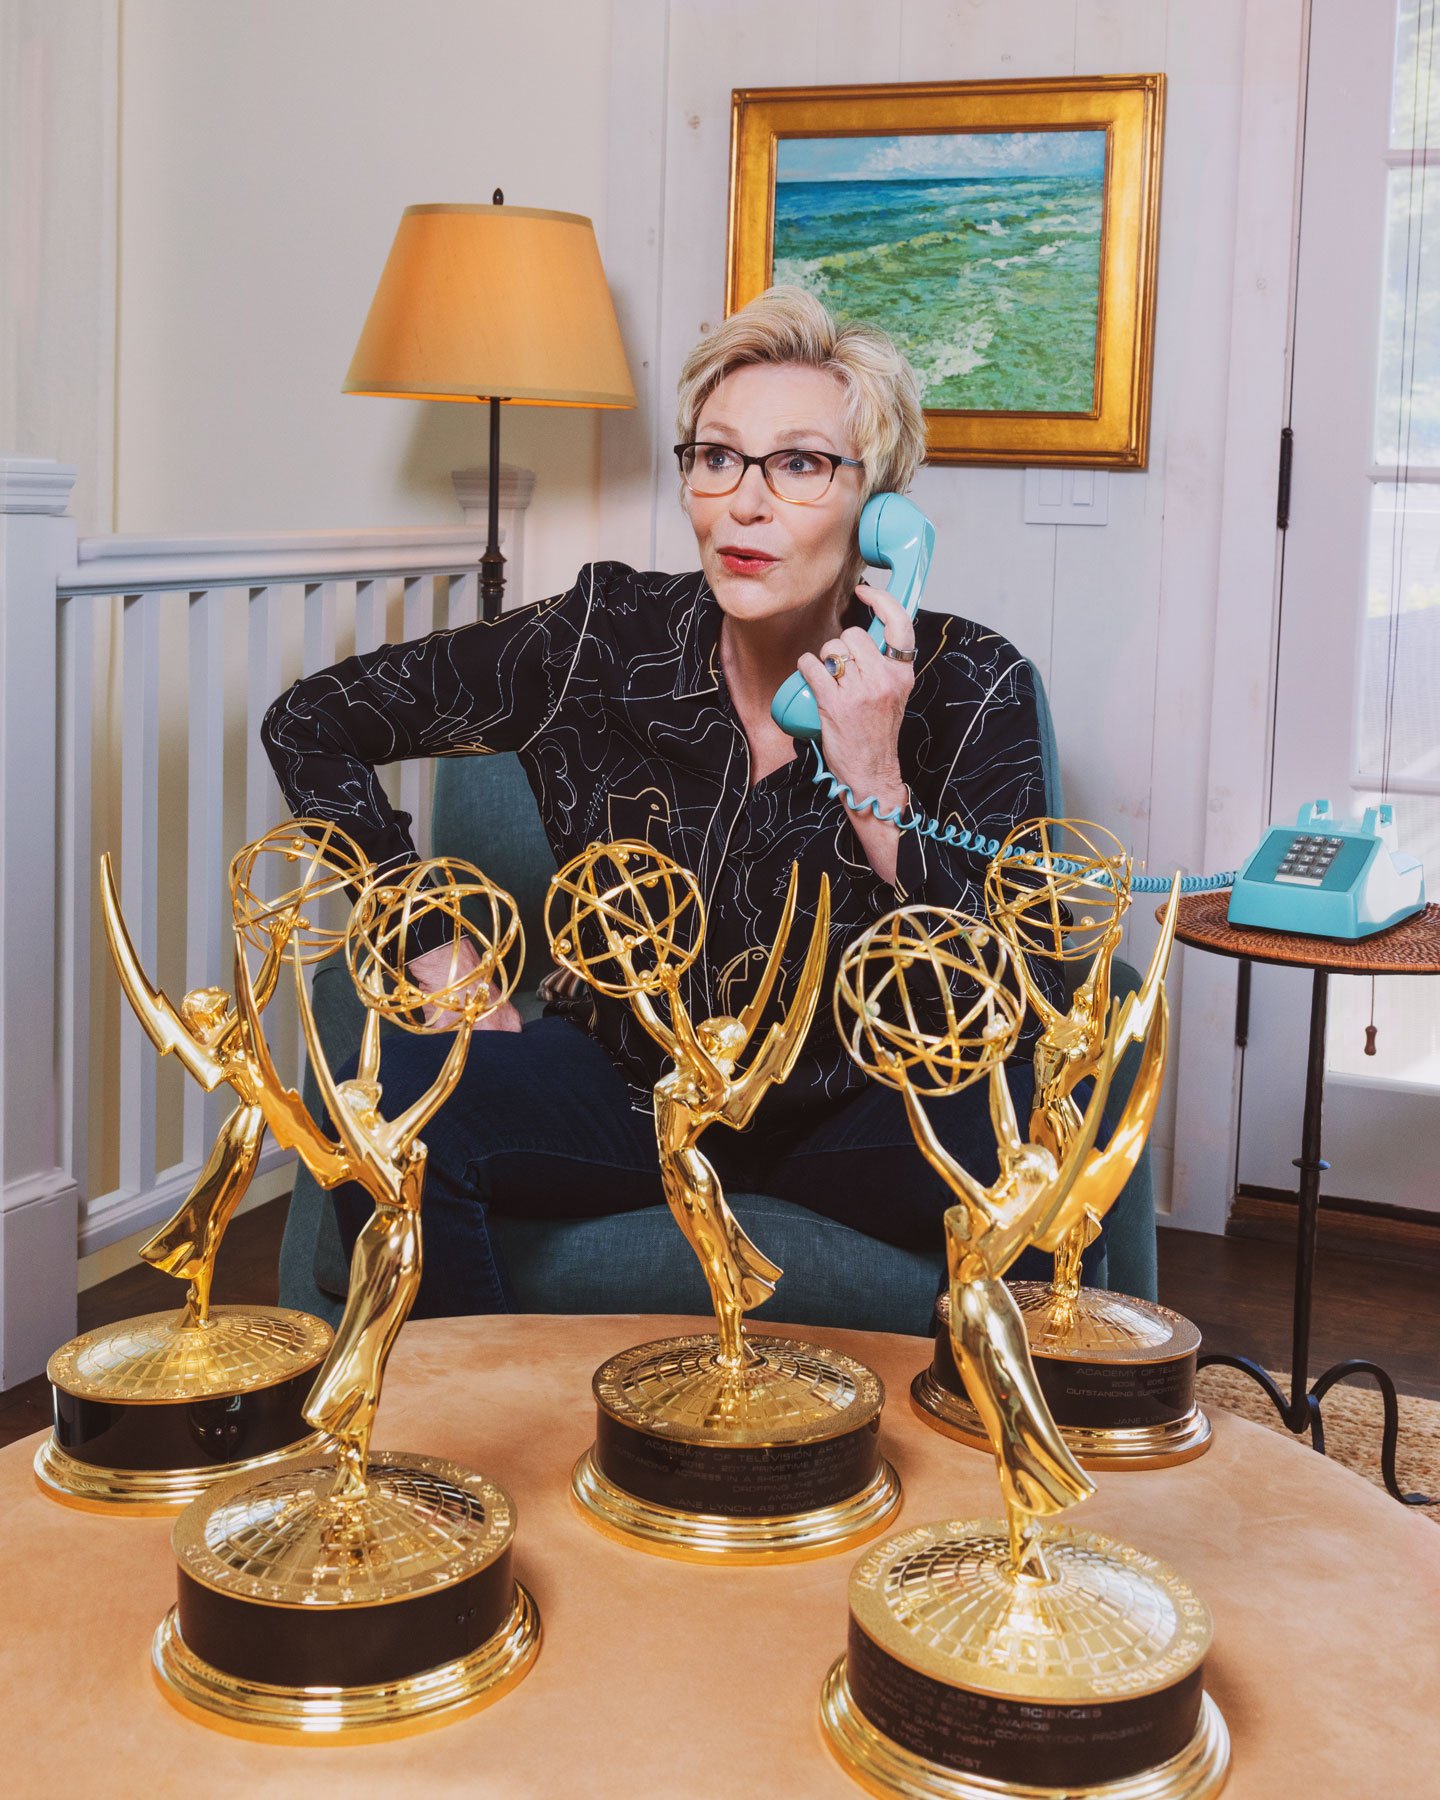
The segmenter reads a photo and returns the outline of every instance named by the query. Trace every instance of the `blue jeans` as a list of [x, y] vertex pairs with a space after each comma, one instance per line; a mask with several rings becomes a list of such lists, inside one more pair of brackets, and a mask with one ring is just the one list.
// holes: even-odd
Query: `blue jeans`
[[[663, 1204], [652, 1115], [633, 1110], [628, 1087], [603, 1047], [569, 1019], [544, 1016], [515, 1033], [476, 1032], [457, 1088], [422, 1133], [428, 1151], [423, 1200], [424, 1270], [414, 1316], [447, 1316], [513, 1310], [514, 1294], [487, 1223], [491, 1213], [546, 1220], [591, 1217]], [[749, 1132], [715, 1126], [700, 1144], [728, 1192], [763, 1192], [800, 1205], [899, 1247], [942, 1253], [942, 1215], [955, 1198], [917, 1150], [899, 1093], [873, 1082], [829, 1107], [767, 1124], [764, 1104]], [[928, 1107], [945, 1147], [983, 1184], [996, 1179], [997, 1161], [984, 1082]], [[393, 1118], [430, 1086], [452, 1040], [386, 1029], [381, 1060], [382, 1111]], [[341, 1232], [348, 1254], [374, 1203], [353, 1182], [334, 1191]], [[1009, 1073], [1022, 1130], [1030, 1105], [1031, 1073], [1023, 1064]], [[1051, 1258], [1032, 1250], [1025, 1253], [1010, 1273], [1048, 1279]]]

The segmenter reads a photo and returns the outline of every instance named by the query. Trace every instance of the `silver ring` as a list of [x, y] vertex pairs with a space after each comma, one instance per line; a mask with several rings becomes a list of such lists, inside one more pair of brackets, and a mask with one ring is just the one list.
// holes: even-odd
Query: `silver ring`
[[888, 640], [881, 643], [880, 648], [883, 655], [892, 660], [907, 664], [913, 663], [916, 659], [917, 650], [913, 647], [908, 650], [898, 649], [890, 644]]

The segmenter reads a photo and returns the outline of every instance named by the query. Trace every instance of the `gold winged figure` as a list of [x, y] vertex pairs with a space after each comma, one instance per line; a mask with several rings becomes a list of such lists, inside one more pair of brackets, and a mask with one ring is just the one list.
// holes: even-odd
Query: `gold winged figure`
[[716, 1314], [721, 1366], [737, 1370], [748, 1360], [743, 1337], [743, 1315], [769, 1300], [783, 1271], [754, 1245], [729, 1208], [713, 1168], [697, 1146], [699, 1138], [715, 1122], [745, 1130], [770, 1087], [788, 1079], [802, 1047], [818, 1001], [829, 927], [829, 880], [823, 880], [810, 942], [793, 1001], [782, 1020], [773, 1024], [746, 1070], [736, 1073], [776, 982], [796, 909], [799, 867], [793, 864], [784, 910], [768, 962], [754, 993], [739, 1015], [709, 1017], [694, 1029], [677, 991], [671, 998], [671, 1028], [667, 1028], [645, 996], [639, 996], [638, 1016], [677, 1065], [655, 1086], [656, 1126], [663, 1186], [669, 1208], [701, 1262]]
[[[565, 928], [551, 933], [556, 960], [587, 981], [628, 998], [638, 1019], [675, 1065], [655, 1085], [655, 1121], [663, 1189], [670, 1210], [699, 1260], [715, 1310], [721, 1368], [735, 1372], [760, 1361], [744, 1344], [743, 1316], [770, 1299], [783, 1271], [751, 1241], [726, 1202], [717, 1174], [697, 1143], [714, 1123], [744, 1130], [770, 1087], [787, 1079], [797, 1061], [819, 1000], [829, 929], [829, 881], [823, 877], [808, 949], [784, 1018], [772, 1024], [746, 1069], [738, 1070], [777, 983], [798, 903], [799, 867], [793, 863], [780, 924], [756, 989], [738, 1016], [717, 1015], [693, 1024], [680, 992], [680, 980], [704, 936], [703, 907], [691, 951], [679, 954], [667, 933], [675, 912], [650, 928], [642, 889], [660, 882], [668, 895], [677, 883], [699, 909], [698, 891], [686, 872], [644, 844], [624, 841], [595, 847], [558, 874], [551, 893], [569, 894], [572, 908]], [[598, 927], [613, 974], [600, 975], [582, 947], [582, 933], [592, 919]], [[595, 863], [608, 859], [620, 873], [619, 881], [596, 888]], [[636, 952], [648, 947], [656, 959], [653, 971], [637, 967]], [[657, 992], [667, 999], [668, 1023], [653, 1002]]]
[[[1024, 998], [1043, 1026], [1033, 1052], [1034, 1092], [1028, 1136], [1059, 1157], [1080, 1127], [1082, 1113], [1074, 1097], [1077, 1086], [1095, 1072], [1111, 1019], [1111, 968], [1130, 902], [1131, 859], [1111, 834], [1087, 822], [1041, 819], [1016, 826], [987, 871], [986, 900], [991, 921], [1007, 940]], [[1176, 875], [1153, 956], [1141, 987], [1121, 1002], [1114, 1053], [1117, 1063], [1130, 1044], [1144, 1041], [1160, 1000], [1178, 914], [1180, 878]], [[1100, 1234], [1105, 1207], [1088, 1209], [1062, 1238], [1044, 1245], [1056, 1257], [1052, 1293], [1060, 1306], [1073, 1305], [1080, 1289], [1082, 1255]], [[1064, 1012], [1047, 997], [1027, 959], [1027, 950], [1057, 956], [1064, 962], [1087, 956], [1090, 963]], [[1054, 848], [1053, 835], [1063, 829], [1068, 843], [1063, 855]], [[1028, 850], [1031, 840], [1039, 844], [1038, 854]], [[1124, 1184], [1108, 1197], [1112, 1205]]]
[[[224, 1233], [254, 1174], [266, 1129], [251, 1038], [230, 995], [217, 986], [187, 991], [177, 1007], [146, 975], [123, 917], [109, 852], [101, 856], [100, 881], [102, 912], [108, 944], [125, 996], [160, 1055], [173, 1054], [207, 1094], [228, 1083], [239, 1102], [222, 1123], [199, 1177], [178, 1210], [139, 1250], [144, 1261], [189, 1283], [181, 1324], [202, 1327], [208, 1323], [214, 1265]], [[270, 944], [251, 991], [256, 1016], [268, 1003], [275, 989], [288, 935], [283, 916], [273, 923]]]
[[998, 1152], [1000, 1176], [986, 1189], [945, 1150], [911, 1088], [904, 1089], [907, 1112], [919, 1149], [961, 1202], [945, 1213], [952, 1342], [964, 1382], [996, 1456], [1007, 1513], [1012, 1566], [1018, 1572], [1045, 1573], [1035, 1530], [1040, 1517], [1066, 1509], [1095, 1490], [1066, 1446], [1038, 1385], [1023, 1317], [1002, 1275], [1029, 1244], [1053, 1250], [1089, 1215], [1101, 1216], [1128, 1179], [1144, 1147], [1163, 1084], [1168, 1017], [1163, 992], [1124, 1117], [1102, 1152], [1093, 1148], [1118, 1051], [1118, 1027], [1108, 1035], [1100, 1055], [1091, 1098], [1061, 1160], [1042, 1144], [1022, 1138], [1002, 1064], [990, 1073], [990, 1115]]
[[[475, 1019], [505, 1000], [519, 971], [505, 973], [499, 959], [520, 936], [512, 902], [484, 880], [449, 882], [447, 891], [424, 888], [436, 873], [465, 868], [438, 861], [416, 865], [394, 886], [368, 888], [357, 903], [351, 926], [352, 969], [355, 931], [368, 928], [370, 937], [391, 950], [426, 909], [444, 911], [458, 931], [467, 926], [459, 911], [461, 900], [476, 897], [503, 900], [512, 918], [500, 951], [483, 958], [480, 971], [437, 993], [434, 1001], [459, 1019], [448, 1054], [430, 1087], [393, 1120], [381, 1113], [381, 1008], [374, 988], [366, 988], [367, 1008], [356, 1075], [337, 1084], [320, 1041], [297, 947], [293, 959], [297, 1003], [311, 1068], [336, 1135], [333, 1139], [317, 1125], [299, 1093], [283, 1084], [269, 1055], [241, 936], [236, 937], [236, 984], [244, 1023], [264, 1075], [258, 1100], [277, 1143], [297, 1153], [318, 1182], [327, 1189], [354, 1180], [368, 1192], [376, 1208], [357, 1238], [351, 1260], [348, 1299], [336, 1335], [303, 1408], [305, 1421], [335, 1440], [340, 1467], [333, 1497], [342, 1503], [364, 1497], [372, 1429], [388, 1356], [418, 1293], [422, 1270], [421, 1207], [427, 1151], [420, 1133], [456, 1087], [465, 1066]], [[393, 1017], [402, 1018], [425, 998], [401, 974]]]
[[[1124, 1793], [1201, 1800], [1219, 1793], [1229, 1761], [1228, 1734], [1200, 1682], [1213, 1628], [1207, 1610], [1187, 1581], [1153, 1557], [1056, 1519], [1095, 1491], [1046, 1395], [1070, 1392], [1048, 1355], [1043, 1389], [1031, 1347], [1030, 1284], [1002, 1279], [1027, 1244], [1054, 1247], [1089, 1216], [1101, 1216], [1138, 1161], [1161, 1091], [1169, 1022], [1158, 981], [1129, 1008], [1110, 1006], [1087, 1071], [1094, 1084], [1059, 1153], [1031, 1130], [1023, 1136], [1004, 1071], [1024, 1023], [1005, 937], [983, 920], [915, 905], [891, 914], [846, 948], [840, 960], [835, 1006], [848, 1050], [867, 1072], [902, 1092], [917, 1147], [957, 1200], [945, 1213], [949, 1316], [936, 1358], [978, 1419], [977, 1439], [993, 1451], [1004, 1505], [1004, 1530], [984, 1516], [911, 1527], [864, 1558], [851, 1578], [849, 1653], [835, 1664], [822, 1692], [822, 1728], [842, 1764], [868, 1790], [889, 1795], [1055, 1794], [1075, 1794]], [[953, 1095], [985, 1078], [999, 1173], [979, 1181], [938, 1138], [921, 1097]], [[1116, 1760], [1115, 1697], [1177, 1708], [1165, 1742], [1130, 1739]], [[1118, 1126], [1098, 1149], [1098, 1131], [1122, 1044], [1143, 1034], [1137, 1074]]]
[[1110, 1079], [1107, 1061], [1065, 1162], [1058, 1165], [1048, 1150], [1021, 1138], [1002, 1062], [990, 1074], [990, 1116], [996, 1139], [1000, 1173], [992, 1187], [983, 1187], [946, 1151], [912, 1089], [904, 1087], [906, 1110], [920, 1152], [960, 1200], [944, 1216], [949, 1274], [952, 1341], [966, 1388], [984, 1424], [996, 1458], [1006, 1510], [1012, 1569], [1034, 1568], [1039, 1553], [1034, 1541], [1038, 1518], [1061, 1511], [1092, 1494], [1094, 1486], [1065, 1445], [1039, 1389], [1022, 1316], [1001, 1276], [1026, 1246], [1060, 1222], [1083, 1160], [1092, 1148]]
[[[1061, 1437], [1037, 1380], [1022, 1314], [1002, 1276], [1030, 1243], [1052, 1250], [1092, 1211], [1102, 1215], [1134, 1169], [1158, 1105], [1165, 1065], [1167, 1016], [1163, 990], [1155, 997], [1153, 1022], [1124, 1116], [1101, 1152], [1094, 1148], [1118, 1053], [1119, 1019], [1105, 1036], [1093, 1067], [1094, 1088], [1062, 1153], [1021, 1134], [1004, 1068], [1021, 1024], [1020, 1006], [1005, 983], [1010, 958], [1003, 943], [982, 922], [912, 907], [879, 922], [844, 954], [836, 997], [837, 1019], [855, 1060], [901, 1092], [917, 1147], [959, 1201], [945, 1213], [953, 1349], [965, 1384], [995, 1454], [1007, 1515], [1011, 1572], [1045, 1576], [1038, 1521], [1088, 1497], [1095, 1488]], [[943, 1145], [915, 1089], [927, 1080], [933, 1093], [954, 1093], [984, 1074], [1000, 1172], [988, 1187], [973, 1177]], [[944, 1007], [944, 1025], [930, 1030], [920, 1023], [913, 995], [918, 977], [933, 970]], [[955, 1007], [949, 983], [957, 973], [979, 988], [968, 1009]], [[895, 1021], [881, 1015], [887, 991], [900, 1010]], [[843, 1006], [855, 1016], [848, 1032], [840, 1015]]]
[[[1142, 984], [1116, 1006], [1113, 1033], [1116, 1064], [1132, 1044], [1148, 1043], [1158, 1031], [1158, 1063], [1148, 1056], [1146, 1067], [1153, 1066], [1157, 1090], [1164, 1073], [1168, 1018], [1163, 982], [1175, 934], [1181, 892], [1180, 875], [1174, 877], [1159, 936]], [[1083, 1031], [1077, 1034], [1044, 1098], [1031, 1115], [1030, 1135], [1058, 1155], [1078, 1127], [1079, 1113], [1072, 1091], [1091, 1070], [1105, 1039], [1103, 1011], [1094, 1024], [1095, 996], [1091, 995], [1082, 1007]], [[1103, 1218], [1122, 1192], [1146, 1139], [1142, 1134], [1131, 1162], [1118, 1184], [1103, 1191], [1097, 1187], [1079, 1221], [1066, 1233], [1040, 1246], [1054, 1253], [1055, 1269], [1051, 1290], [1061, 1303], [1073, 1303], [1080, 1291], [1082, 1254], [1100, 1234]], [[1042, 1090], [1041, 1051], [1036, 1047], [1036, 1096], [1039, 1103]], [[1107, 959], [1103, 989], [1108, 998], [1109, 964]]]

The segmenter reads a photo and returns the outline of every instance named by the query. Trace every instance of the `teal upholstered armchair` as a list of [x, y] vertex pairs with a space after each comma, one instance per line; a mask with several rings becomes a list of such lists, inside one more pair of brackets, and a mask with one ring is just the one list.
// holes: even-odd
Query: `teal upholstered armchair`
[[[539, 1222], [493, 1216], [491, 1223], [523, 1311], [707, 1313], [709, 1298], [697, 1261], [663, 1204], [610, 1217]], [[793, 1204], [763, 1194], [726, 1196], [746, 1230], [786, 1272], [769, 1311], [788, 1322], [925, 1333], [945, 1263], [939, 1236], [933, 1255], [898, 1249]], [[432, 851], [478, 862], [519, 904], [529, 953], [524, 990], [515, 997], [523, 1019], [539, 1015], [534, 987], [546, 970], [542, 906], [555, 865], [527, 782], [515, 755], [505, 754], [437, 762], [432, 817]], [[336, 1320], [340, 1314], [348, 1273], [332, 1204], [302, 1168], [295, 1183], [281, 1252], [280, 1301]], [[1086, 1280], [1152, 1299], [1156, 1291], [1153, 1188], [1147, 1151], [1111, 1214], [1106, 1239], [1087, 1256]], [[358, 1054], [363, 1013], [343, 964], [322, 966], [314, 983], [314, 1011], [333, 1068]], [[1046, 811], [1060, 817], [1064, 810], [1051, 720], [1037, 673], [1046, 769]], [[1111, 1110], [1119, 1107], [1132, 1082], [1139, 1050], [1132, 1048], [1112, 1087]], [[1117, 959], [1113, 977], [1117, 995], [1139, 985], [1135, 971]], [[306, 1103], [319, 1110], [312, 1076], [306, 1076]]]

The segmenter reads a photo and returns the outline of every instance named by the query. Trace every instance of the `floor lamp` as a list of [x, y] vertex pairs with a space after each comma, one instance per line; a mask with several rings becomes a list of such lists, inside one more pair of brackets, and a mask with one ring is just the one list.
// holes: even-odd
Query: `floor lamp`
[[581, 215], [505, 205], [498, 188], [492, 205], [432, 204], [410, 206], [404, 211], [344, 383], [344, 392], [430, 400], [489, 401], [489, 513], [487, 546], [481, 561], [481, 611], [487, 621], [499, 616], [504, 587], [504, 561], [498, 541], [500, 407], [513, 404], [627, 408], [635, 406], [635, 393], [591, 222]]

